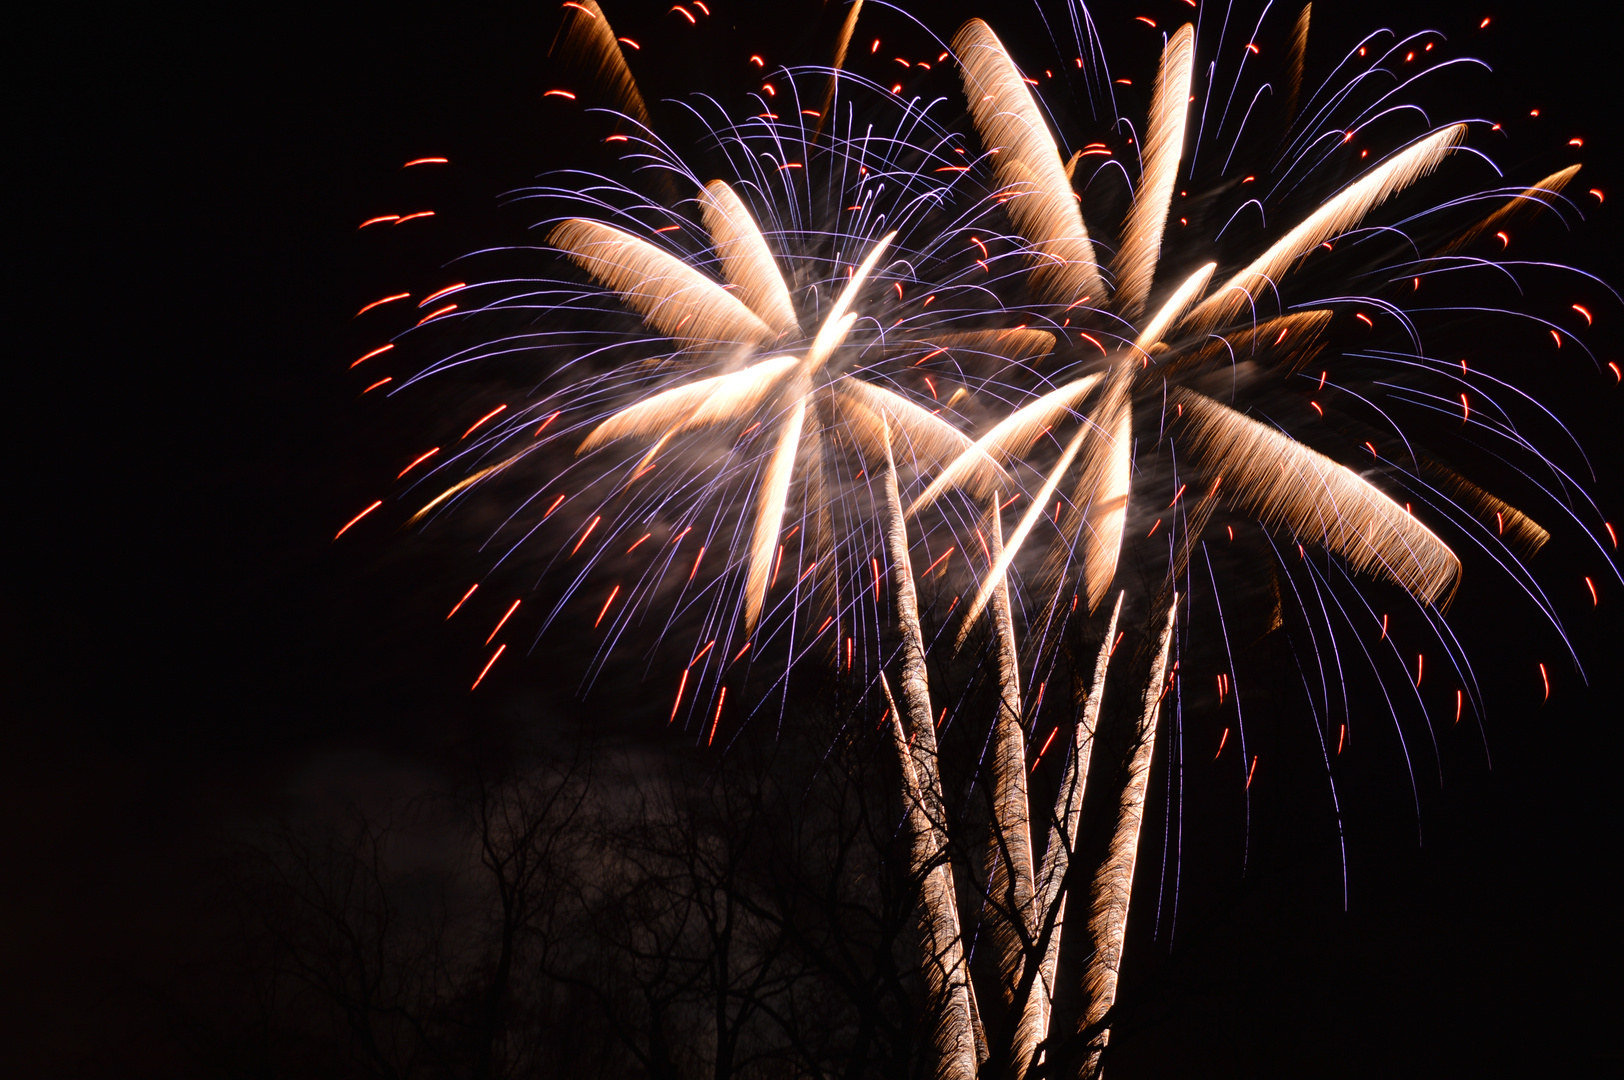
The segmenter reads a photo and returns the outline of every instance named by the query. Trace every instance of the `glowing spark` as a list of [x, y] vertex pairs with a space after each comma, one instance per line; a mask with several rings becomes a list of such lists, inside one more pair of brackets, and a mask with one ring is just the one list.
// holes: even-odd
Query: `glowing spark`
[[595, 515], [571, 552], [570, 557], [576, 554], [599, 522], [600, 516]]
[[1464, 696], [1462, 690], [1457, 689], [1456, 694], [1457, 704], [1455, 722], [1457, 725], [1459, 723], [1463, 712], [1463, 700]]
[[1593, 318], [1591, 312], [1583, 306], [1578, 304], [1572, 304], [1572, 309], [1582, 315], [1586, 320], [1588, 325], [1593, 325]]
[[388, 222], [397, 222], [401, 219], [399, 215], [382, 215], [364, 220], [357, 228], [365, 228], [372, 225]]
[[683, 671], [679, 680], [679, 685], [670, 718], [668, 720], [668, 724], [674, 722], [681, 703], [682, 696], [686, 683], [690, 669], [686, 667]]
[[616, 584], [613, 588], [600, 613], [594, 623], [594, 628], [597, 628], [609, 609], [620, 589], [620, 585]]
[[1548, 700], [1550, 695], [1550, 683], [1547, 670], [1543, 663], [1538, 664], [1544, 688], [1544, 700]]
[[694, 580], [706, 550], [706, 547], [702, 545], [699, 549], [692, 569], [688, 581], [690, 582]]
[[1249, 790], [1258, 762], [1258, 756], [1255, 754], [1246, 779], [1245, 787]]
[[392, 381], [392, 377], [387, 376], [371, 384], [362, 391], [362, 395], [372, 390]]
[[410, 298], [410, 292], [401, 292], [387, 296], [366, 305], [359, 310], [354, 317], [358, 317], [363, 314], [377, 307], [397, 300]]
[[460, 282], [447, 286], [432, 293], [426, 297], [417, 305], [420, 309], [445, 296], [468, 287], [466, 283]]
[[376, 500], [365, 509], [358, 514], [342, 527], [334, 537], [335, 541], [347, 531], [370, 513], [382, 505], [382, 500]]
[[503, 653], [507, 647], [506, 642], [497, 648], [497, 650], [482, 670], [470, 688], [470, 692], [476, 689]]
[[719, 722], [727, 690], [727, 686], [723, 686], [719, 694], [716, 712], [713, 721], [707, 741], [707, 746], [712, 744]]
[[564, 494], [560, 494], [548, 508], [544, 515], [543, 520], [546, 520], [568, 496]]
[[1222, 733], [1220, 741], [1214, 760], [1217, 760], [1221, 755], [1223, 749], [1227, 741], [1227, 737], [1229, 729], [1227, 726]]
[[510, 606], [496, 625], [484, 644], [488, 646], [495, 637], [521, 604], [521, 600], [517, 599]]
[[1058, 725], [1052, 730], [1039, 752], [1031, 768], [1031, 772], [1035, 773], [1039, 765], [1044, 754], [1053, 742], [1058, 732]]
[[448, 158], [443, 157], [423, 157], [410, 160], [404, 163], [403, 168], [407, 168], [427, 164], [449, 164]]
[[445, 618], [449, 620], [472, 595], [480, 586], [476, 583], [464, 594], [454, 606]]
[[397, 480], [403, 477], [413, 468], [438, 452], [440, 448], [436, 447], [417, 457], [402, 470], [397, 476]]
[[439, 317], [450, 313], [458, 309], [457, 303], [451, 303], [433, 311], [421, 318], [416, 325], [420, 326], [427, 322]]
[[1592, 579], [1588, 576], [1585, 576], [1584, 581], [1592, 596], [1593, 602], [1593, 606], [1599, 606], [1599, 595], [1596, 587]]
[[365, 354], [348, 366], [352, 369], [367, 360], [392, 350], [395, 346], [391, 343], [376, 348]]
[[483, 416], [464, 432], [460, 439], [465, 439], [482, 425], [496, 416], [506, 409], [507, 405], [504, 403]]
[[680, 14], [689, 21], [691, 25], [696, 25], [696, 20], [693, 15], [684, 8], [679, 5], [674, 5], [670, 10]]
[[392, 224], [397, 225], [405, 223], [408, 221], [435, 216], [435, 212], [430, 210], [416, 212], [402, 216]]

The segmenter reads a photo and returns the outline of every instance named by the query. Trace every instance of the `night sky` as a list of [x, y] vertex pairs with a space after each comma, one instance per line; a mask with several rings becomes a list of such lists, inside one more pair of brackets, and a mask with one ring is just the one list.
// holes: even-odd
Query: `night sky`
[[[426, 791], [474, 749], [570, 727], [590, 713], [543, 659], [514, 662], [476, 696], [466, 691], [480, 653], [441, 627], [442, 598], [478, 571], [465, 550], [376, 528], [331, 544], [335, 529], [380, 492], [432, 408], [463, 409], [478, 393], [394, 407], [346, 368], [377, 336], [350, 319], [357, 307], [399, 286], [426, 292], [455, 254], [520, 235], [526, 215], [498, 207], [498, 196], [559, 163], [541, 96], [554, 6], [337, 5], [61, 13], [14, 36], [26, 75], [12, 103], [12, 171], [23, 183], [7, 210], [15, 279], [7, 404], [24, 432], [10, 444], [9, 550], [0, 598], [5, 724], [0, 783], [0, 1010], [27, 1075], [193, 1076], [202, 1037], [175, 1001], [224, 974], [210, 964], [234, 929], [219, 900], [218, 851], [248, 822]], [[1352, 910], [1317, 872], [1282, 858], [1206, 914], [1207, 941], [1132, 1024], [1134, 1045], [1113, 1072], [1149, 1077], [1197, 1067], [1217, 1075], [1467, 1074], [1594, 1075], [1619, 1069], [1618, 801], [1621, 589], [1550, 521], [1558, 539], [1535, 563], [1587, 664], [1587, 689], [1522, 606], [1509, 614], [1489, 595], [1465, 593], [1455, 618], [1477, 625], [1472, 658], [1495, 678], [1491, 771], [1480, 752], [1451, 757], [1443, 786], [1424, 784], [1421, 846], [1403, 777], [1371, 774], [1351, 797]], [[1563, 257], [1622, 284], [1616, 32], [1553, 5], [1315, 7], [1316, 28], [1431, 25], [1466, 40], [1486, 13], [1495, 23], [1469, 50], [1496, 65], [1496, 97], [1438, 112], [1502, 119], [1540, 108], [1544, 127], [1518, 125], [1503, 162], [1584, 160], [1580, 187], [1607, 191]], [[1536, 374], [1542, 400], [1578, 431], [1598, 470], [1595, 494], [1612, 521], [1624, 517], [1621, 391], [1568, 352]], [[740, 15], [741, 37], [788, 59], [806, 38], [778, 5]], [[677, 95], [694, 72], [727, 85], [699, 52], [650, 63], [649, 98]], [[619, 30], [660, 44], [680, 37], [651, 6], [612, 5]], [[1603, 361], [1624, 358], [1624, 306], [1608, 304], [1588, 339]], [[433, 206], [436, 219], [380, 239], [355, 230], [369, 215]], [[403, 160], [449, 156], [451, 168], [401, 172]], [[1536, 661], [1553, 665], [1554, 693], [1542, 705]], [[1101, 21], [1127, 21], [1139, 9], [1099, 7]], [[1570, 135], [1586, 139], [1582, 156], [1557, 155]], [[1602, 585], [1599, 609], [1582, 590], [1585, 573]]]

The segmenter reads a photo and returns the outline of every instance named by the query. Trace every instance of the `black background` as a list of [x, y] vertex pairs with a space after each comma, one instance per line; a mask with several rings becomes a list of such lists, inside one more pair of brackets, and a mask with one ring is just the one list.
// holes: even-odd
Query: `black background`
[[[446, 646], [414, 579], [464, 580], [456, 551], [391, 554], [383, 529], [348, 548], [328, 543], [337, 526], [369, 501], [414, 435], [345, 368], [370, 343], [349, 316], [396, 285], [382, 271], [397, 256], [354, 229], [362, 218], [431, 199], [440, 214], [398, 258], [416, 272], [514, 227], [494, 198], [552, 163], [541, 95], [552, 5], [348, 5], [63, 12], [15, 31], [8, 228], [13, 270], [5, 404], [11, 420], [3, 613], [4, 749], [0, 756], [0, 1003], [9, 1049], [38, 1074], [184, 1075], [197, 1034], [164, 1005], [171, 988], [197, 976], [230, 927], [215, 905], [209, 852], [239, 822], [272, 812], [414, 789], [470, 740], [569, 717], [577, 706], [544, 669], [514, 663], [487, 698], [469, 698], [470, 651]], [[1494, 769], [1461, 765], [1425, 801], [1426, 844], [1417, 847], [1400, 790], [1370, 792], [1350, 911], [1286, 871], [1251, 882], [1171, 991], [1121, 1033], [1120, 1074], [1349, 1075], [1618, 1069], [1618, 599], [1605, 586], [1601, 609], [1559, 598], [1593, 678], [1588, 690], [1564, 667], [1548, 706], [1531, 685], [1497, 703]], [[1499, 117], [1537, 105], [1550, 126], [1518, 134], [1547, 148], [1584, 135], [1585, 186], [1620, 191], [1616, 27], [1551, 7], [1361, 4], [1356, 11], [1315, 11], [1319, 26], [1432, 25], [1465, 39], [1485, 13], [1496, 21], [1469, 49], [1496, 64], [1498, 97], [1456, 112]], [[1545, 401], [1579, 428], [1597, 460], [1603, 511], [1619, 517], [1618, 389], [1581, 368]], [[1617, 203], [1608, 201], [1574, 242], [1572, 261], [1619, 282]], [[782, 60], [807, 37], [798, 12], [776, 6], [738, 16]], [[1513, 623], [1478, 664], [1530, 667], [1537, 648]], [[616, 20], [662, 46], [680, 38], [653, 7]], [[433, 180], [401, 176], [400, 162], [431, 153], [454, 162]], [[1616, 305], [1591, 339], [1605, 360], [1621, 355]], [[706, 61], [698, 50], [665, 64], [658, 97]], [[1138, 9], [1098, 7], [1109, 46]], [[944, 35], [957, 20], [921, 12]]]

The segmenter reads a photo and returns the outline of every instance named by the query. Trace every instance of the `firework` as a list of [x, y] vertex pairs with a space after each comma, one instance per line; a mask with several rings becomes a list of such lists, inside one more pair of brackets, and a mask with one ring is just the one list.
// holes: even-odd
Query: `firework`
[[[530, 281], [514, 301], [542, 296], [544, 326], [459, 350], [390, 392], [510, 350], [534, 353], [546, 373], [529, 404], [484, 415], [454, 451], [421, 455], [400, 475], [425, 499], [408, 524], [437, 520], [477, 486], [534, 474], [534, 490], [491, 536], [515, 530], [500, 559], [556, 542], [552, 564], [584, 560], [547, 614], [544, 631], [590, 582], [600, 671], [649, 611], [662, 613], [648, 653], [675, 637], [685, 658], [669, 723], [687, 711], [694, 738], [715, 743], [732, 664], [777, 648], [772, 687], [788, 694], [788, 668], [833, 626], [833, 658], [861, 710], [884, 699], [902, 777], [938, 1075], [972, 1076], [991, 1054], [1013, 1075], [1026, 1075], [1068, 1035], [1087, 1036], [1078, 1071], [1096, 1072], [1116, 989], [1154, 746], [1190, 635], [1195, 552], [1206, 566], [1225, 659], [1218, 704], [1236, 696], [1231, 645], [1205, 535], [1220, 510], [1251, 529], [1268, 571], [1269, 635], [1284, 627], [1293, 594], [1316, 655], [1335, 636], [1331, 572], [1400, 587], [1439, 637], [1456, 677], [1456, 718], [1477, 692], [1441, 615], [1462, 579], [1459, 537], [1487, 551], [1550, 613], [1524, 563], [1550, 536], [1528, 513], [1407, 447], [1407, 471], [1377, 450], [1382, 409], [1331, 379], [1340, 366], [1453, 378], [1453, 365], [1428, 356], [1396, 287], [1485, 262], [1459, 254], [1522, 214], [1563, 211], [1577, 165], [1535, 182], [1425, 206], [1395, 223], [1368, 223], [1467, 148], [1468, 123], [1409, 133], [1396, 150], [1344, 183], [1338, 180], [1374, 107], [1351, 83], [1304, 90], [1310, 8], [1292, 22], [1274, 194], [1231, 200], [1229, 221], [1186, 230], [1202, 140], [1226, 139], [1225, 175], [1253, 115], [1208, 114], [1218, 72], [1245, 74], [1197, 61], [1207, 43], [1187, 24], [1165, 36], [1142, 140], [1092, 143], [1068, 155], [1032, 78], [984, 21], [965, 22], [934, 62], [957, 71], [959, 99], [907, 95], [850, 69], [859, 2], [842, 18], [829, 63], [772, 73], [751, 116], [732, 116], [707, 98], [686, 111], [704, 119], [701, 155], [728, 179], [696, 171], [658, 132], [602, 9], [568, 3], [555, 52], [608, 102], [606, 143], [660, 169], [656, 184], [576, 176], [526, 192], [546, 204], [545, 241], [586, 277]], [[982, 916], [962, 917], [927, 665], [935, 624], [946, 629], [947, 661], [985, 630], [997, 705], [982, 752], [992, 796]], [[1519, 451], [1532, 450], [1489, 384], [1466, 382], [1457, 402], [1398, 384], [1391, 399], [1452, 418]], [[1053, 693], [1068, 711], [1053, 809], [1034, 814], [1028, 757], [1047, 688], [1065, 663], [1075, 690]], [[1108, 731], [1128, 749], [1091, 866], [1078, 848], [1091, 759]], [[1328, 413], [1320, 398], [1340, 389], [1346, 452], [1370, 463], [1362, 474], [1267, 410]], [[1214, 247], [1242, 216], [1318, 183], [1322, 197], [1293, 224]], [[1143, 623], [1150, 644], [1115, 670], [1142, 691], [1122, 708], [1104, 712], [1106, 680], [1128, 619]], [[978, 1002], [964, 941], [974, 922], [985, 928], [999, 982]], [[1089, 892], [1070, 907], [1091, 958], [1078, 973], [1059, 971], [1069, 890]], [[1346, 329], [1376, 331], [1375, 313], [1413, 347], [1335, 346]], [[1085, 191], [1117, 183], [1129, 206], [1117, 222], [1094, 219]], [[1342, 245], [1371, 249], [1351, 280], [1318, 269]], [[1080, 38], [1076, 65], [1091, 94], [1110, 83]], [[1243, 799], [1257, 769], [1236, 702]], [[1076, 1015], [1056, 1016], [1055, 994], [1064, 980], [1080, 991]], [[1303, 602], [1282, 550], [1295, 550], [1316, 603]], [[1334, 712], [1327, 678], [1313, 720], [1323, 743]], [[1212, 204], [1258, 178], [1217, 176]], [[1008, 1020], [993, 1046], [980, 1013], [996, 1006]], [[1158, 582], [1129, 600], [1128, 563]], [[1413, 259], [1376, 249], [1383, 233], [1401, 235]], [[1090, 619], [1114, 590], [1118, 599], [1103, 627]], [[1337, 560], [1310, 564], [1308, 546]]]

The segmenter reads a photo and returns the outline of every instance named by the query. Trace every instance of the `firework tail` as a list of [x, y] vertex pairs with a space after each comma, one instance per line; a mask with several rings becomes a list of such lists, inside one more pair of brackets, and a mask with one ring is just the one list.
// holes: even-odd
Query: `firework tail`
[[1186, 444], [1190, 461], [1212, 472], [1222, 471], [1233, 504], [1272, 527], [1283, 527], [1343, 556], [1354, 570], [1390, 579], [1427, 603], [1446, 603], [1459, 579], [1460, 561], [1448, 546], [1407, 511], [1355, 472], [1269, 427], [1190, 390], [1179, 388], [1170, 395], [1169, 401], [1181, 406], [1190, 435]]
[[768, 345], [779, 336], [740, 300], [687, 264], [650, 243], [602, 223], [570, 218], [551, 229], [546, 242], [564, 252], [602, 285], [614, 291], [652, 327], [685, 348], [708, 347], [722, 342], [754, 347]]
[[819, 110], [819, 115], [814, 137], [815, 140], [820, 137], [827, 123], [834, 104], [839, 76], [843, 68], [846, 56], [864, 0], [853, 0], [837, 38], [827, 88]]
[[1042, 302], [1069, 304], [1085, 296], [1099, 302], [1105, 298], [1105, 287], [1079, 207], [1056, 146], [1040, 110], [1004, 46], [986, 23], [974, 18], [965, 23], [952, 40], [952, 48], [961, 65], [961, 75], [973, 122], [986, 150], [999, 152], [989, 158], [996, 182], [1009, 198], [1005, 207], [1015, 231], [1028, 241], [1034, 262], [1030, 288]]
[[[1012, 1048], [1012, 1075], [1019, 1077], [1033, 1073], [1038, 1045], [1048, 1035], [1067, 900], [1062, 888], [1068, 871], [1072, 848], [1076, 844], [1095, 733], [1101, 709], [1114, 640], [1125, 594], [1120, 592], [1097, 656], [1092, 683], [1079, 705], [1079, 715], [1053, 812], [1037, 888], [1035, 921], [1043, 949], [1036, 978], [1029, 982]], [[1047, 929], [1047, 939], [1040, 936]]]
[[1123, 232], [1123, 239], [1112, 268], [1117, 277], [1116, 309], [1124, 318], [1134, 319], [1143, 309], [1152, 286], [1181, 156], [1194, 62], [1194, 27], [1187, 23], [1175, 31], [1165, 46], [1153, 93], [1144, 145], [1142, 173]]
[[1096, 373], [1063, 385], [1009, 415], [947, 466], [908, 507], [906, 514], [910, 518], [949, 489], [975, 477], [986, 461], [1008, 460], [1021, 457], [1045, 431], [1051, 428], [1084, 400], [1103, 379], [1103, 374]]
[[1297, 114], [1305, 65], [1311, 14], [1311, 2], [1302, 8], [1294, 25], [1290, 49], [1287, 100], [1284, 126], [1289, 128]]
[[634, 119], [646, 129], [650, 126], [650, 117], [614, 32], [596, 0], [579, 0], [564, 7], [564, 18], [549, 52], [581, 72], [587, 82], [608, 89], [615, 110]]
[[[1007, 579], [998, 581], [989, 603], [999, 686], [999, 704], [993, 728], [992, 767], [993, 818], [988, 855], [988, 933], [997, 962], [1002, 1003], [1007, 1008], [1014, 1003], [1033, 926], [1033, 863], [1018, 658]], [[995, 497], [985, 517], [990, 554], [995, 561], [1002, 552], [1001, 517]]]
[[1517, 218], [1552, 206], [1557, 202], [1561, 192], [1577, 175], [1581, 165], [1574, 164], [1544, 178], [1514, 197], [1441, 249], [1436, 255], [1443, 256], [1457, 252], [1479, 238], [1501, 228]]
[[1485, 522], [1493, 519], [1498, 533], [1505, 537], [1508, 544], [1525, 556], [1535, 555], [1550, 538], [1549, 532], [1520, 510], [1474, 484], [1448, 467], [1429, 459], [1423, 465], [1424, 471], [1440, 480], [1458, 500], [1473, 507]]
[[1100, 1026], [1115, 1000], [1150, 765], [1155, 742], [1161, 701], [1165, 695], [1166, 672], [1179, 596], [1174, 591], [1145, 686], [1140, 719], [1124, 785], [1119, 794], [1115, 827], [1103, 862], [1096, 873], [1090, 892], [1088, 935], [1093, 948], [1081, 977], [1086, 1003], [1077, 1031], [1084, 1032], [1099, 1029], [1085, 1051], [1079, 1076], [1097, 1077], [1100, 1057], [1109, 1036], [1109, 1028]]
[[934, 1075], [940, 1080], [973, 1080], [981, 1056], [968, 967], [964, 952], [950, 864], [947, 860], [945, 822], [924, 650], [906, 532], [887, 431], [887, 470], [883, 481], [886, 544], [893, 574], [894, 607], [901, 636], [901, 690], [912, 741], [905, 739], [900, 720], [904, 710], [898, 710], [882, 673], [882, 685], [896, 721], [893, 730], [902, 766], [913, 844], [913, 872], [924, 877], [921, 884], [923, 913], [921, 950], [929, 1005], [928, 1023], [937, 1057]]
[[1467, 131], [1466, 124], [1454, 124], [1430, 135], [1388, 159], [1332, 198], [1227, 282], [1217, 293], [1205, 300], [1186, 316], [1185, 323], [1198, 329], [1229, 321], [1249, 309], [1266, 290], [1270, 291], [1295, 260], [1326, 240], [1348, 230], [1387, 198], [1430, 173], [1452, 149], [1463, 141]]
[[701, 190], [699, 200], [703, 221], [711, 237], [725, 280], [737, 286], [740, 300], [770, 328], [781, 336], [790, 335], [799, 336], [799, 325], [787, 286], [753, 216], [726, 182], [718, 179], [710, 182]]
[[1135, 351], [1148, 360], [1150, 349], [1161, 341], [1162, 336], [1201, 294], [1206, 287], [1216, 269], [1217, 263], [1207, 263], [1186, 278], [1145, 326], [1136, 339]]
[[752, 633], [763, 608], [789, 488], [793, 473], [807, 411], [807, 387], [797, 386], [788, 410], [788, 418], [782, 425], [777, 443], [764, 475], [761, 492], [757, 500], [757, 515], [748, 556], [749, 562], [745, 586], [745, 634]]

